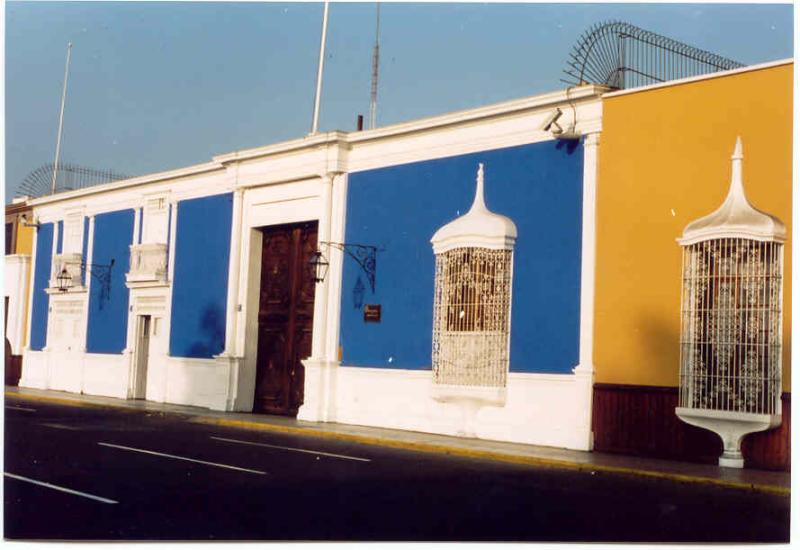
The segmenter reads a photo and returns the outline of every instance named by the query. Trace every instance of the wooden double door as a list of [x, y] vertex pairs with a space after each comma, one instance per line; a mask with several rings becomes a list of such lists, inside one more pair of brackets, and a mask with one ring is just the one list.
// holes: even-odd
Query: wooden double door
[[317, 248], [317, 222], [305, 222], [299, 224], [272, 226], [263, 229], [262, 260], [258, 322], [258, 342], [254, 412], [295, 416], [303, 402], [304, 378], [304, 368], [300, 361], [311, 355], [315, 285], [315, 272], [309, 262], [312, 254]]

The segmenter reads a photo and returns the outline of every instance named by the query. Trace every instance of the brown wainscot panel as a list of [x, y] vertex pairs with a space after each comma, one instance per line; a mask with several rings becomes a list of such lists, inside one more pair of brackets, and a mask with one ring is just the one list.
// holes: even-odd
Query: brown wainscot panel
[[[609, 384], [598, 384], [594, 385], [592, 423], [594, 435], [594, 451], [616, 453], [715, 464], [722, 451], [721, 441], [716, 434], [684, 423], [674, 413], [678, 398], [678, 389], [674, 387], [663, 387]], [[782, 425], [774, 430], [747, 435], [741, 445], [746, 468], [790, 471], [790, 394], [785, 392], [782, 396]]]

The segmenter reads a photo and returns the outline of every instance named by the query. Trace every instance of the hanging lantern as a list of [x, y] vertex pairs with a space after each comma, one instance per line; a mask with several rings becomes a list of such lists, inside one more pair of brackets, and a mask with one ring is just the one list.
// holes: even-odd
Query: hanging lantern
[[308, 261], [309, 265], [313, 271], [315, 282], [323, 282], [327, 274], [329, 266], [329, 262], [319, 250], [312, 252]]
[[479, 164], [476, 194], [470, 211], [438, 230], [431, 240], [436, 260], [432, 349], [433, 397], [440, 401], [460, 403], [464, 408], [464, 435], [474, 436], [473, 422], [479, 407], [485, 405], [501, 405], [505, 403], [509, 355], [513, 249], [517, 233], [514, 223], [507, 217], [490, 212], [484, 202], [483, 164]]
[[744, 467], [740, 444], [746, 434], [778, 426], [781, 422], [781, 368], [783, 243], [786, 237], [785, 225], [778, 219], [754, 208], [746, 198], [742, 178], [742, 143], [738, 138], [732, 160], [732, 174], [730, 190], [723, 204], [714, 213], [688, 224], [678, 242], [683, 248], [683, 270], [680, 387], [679, 404], [675, 413], [686, 423], [713, 431], [721, 437], [724, 449], [719, 461], [720, 466]]
[[61, 292], [65, 292], [69, 290], [73, 285], [73, 276], [70, 274], [65, 265], [57, 277], [58, 289]]

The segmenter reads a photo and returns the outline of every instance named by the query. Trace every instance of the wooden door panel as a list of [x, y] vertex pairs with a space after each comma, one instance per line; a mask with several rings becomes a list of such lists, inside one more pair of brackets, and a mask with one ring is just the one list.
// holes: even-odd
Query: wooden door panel
[[309, 264], [309, 260], [317, 245], [317, 224], [315, 222], [265, 228], [262, 251], [262, 271], [258, 320], [259, 333], [254, 411], [295, 416], [303, 401], [304, 371], [301, 361], [310, 355], [315, 285], [313, 269]]

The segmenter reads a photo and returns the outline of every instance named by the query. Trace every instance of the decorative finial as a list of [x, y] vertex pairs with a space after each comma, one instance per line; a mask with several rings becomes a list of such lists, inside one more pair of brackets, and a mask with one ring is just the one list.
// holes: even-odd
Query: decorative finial
[[731, 183], [729, 192], [729, 196], [733, 196], [746, 201], [746, 196], [744, 190], [742, 174], [742, 165], [743, 155], [741, 137], [737, 135], [737, 139], [734, 151], [732, 156], [731, 179]]
[[486, 210], [486, 207], [484, 199], [484, 164], [479, 162], [476, 180], [476, 192], [473, 204], [470, 211], [477, 210]]
[[742, 149], [742, 145], [740, 136], [737, 136], [737, 138], [734, 152], [732, 158], [733, 159], [741, 159], [743, 158]]

